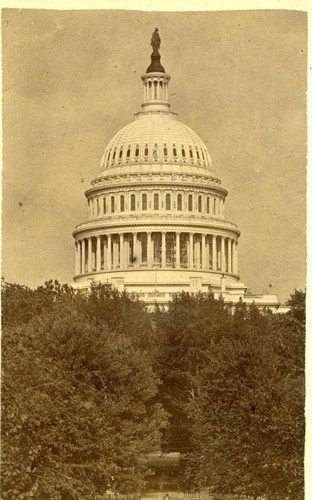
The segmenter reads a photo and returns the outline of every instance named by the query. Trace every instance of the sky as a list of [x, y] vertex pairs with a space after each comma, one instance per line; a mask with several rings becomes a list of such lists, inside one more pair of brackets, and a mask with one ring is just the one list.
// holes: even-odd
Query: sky
[[30, 9], [4, 9], [2, 13], [3, 55], [3, 129], [2, 274], [6, 281], [36, 286], [51, 278], [70, 284], [74, 274], [74, 241], [72, 233], [76, 225], [87, 219], [87, 207], [84, 192], [98, 173], [101, 157], [109, 140], [121, 128], [132, 121], [143, 100], [142, 76], [150, 62], [150, 39], [155, 26], [159, 29], [161, 40], [161, 62], [171, 77], [169, 93], [172, 112], [177, 112], [181, 121], [193, 129], [205, 142], [218, 175], [229, 192], [226, 202], [226, 218], [237, 224], [241, 232], [239, 243], [239, 268], [241, 279], [253, 293], [276, 292], [282, 302], [296, 289], [304, 289], [306, 281], [306, 116], [307, 17], [305, 12], [281, 10], [262, 10], [210, 12], [151, 12], [116, 10], [71, 11]]

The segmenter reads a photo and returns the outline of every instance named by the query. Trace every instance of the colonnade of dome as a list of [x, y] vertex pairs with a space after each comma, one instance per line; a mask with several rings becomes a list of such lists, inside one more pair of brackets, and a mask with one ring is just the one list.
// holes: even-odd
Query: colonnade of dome
[[95, 272], [130, 269], [152, 269], [159, 268], [186, 269], [190, 270], [194, 269], [226, 273], [237, 274], [237, 241], [229, 237], [219, 236], [215, 234], [209, 234], [193, 232], [153, 231], [141, 232], [130, 232], [111, 233], [104, 235], [90, 236], [76, 241], [76, 275]]

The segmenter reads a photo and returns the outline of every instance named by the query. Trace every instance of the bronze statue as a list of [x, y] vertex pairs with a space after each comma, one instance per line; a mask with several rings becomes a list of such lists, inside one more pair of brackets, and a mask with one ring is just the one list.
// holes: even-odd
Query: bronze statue
[[151, 42], [151, 46], [153, 47], [153, 51], [156, 52], [158, 52], [160, 45], [161, 41], [160, 37], [158, 33], [158, 29], [156, 27], [152, 35]]

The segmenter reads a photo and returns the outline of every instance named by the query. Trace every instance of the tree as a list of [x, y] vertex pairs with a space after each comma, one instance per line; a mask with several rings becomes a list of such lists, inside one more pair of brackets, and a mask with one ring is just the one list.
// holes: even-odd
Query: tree
[[189, 402], [188, 411], [193, 447], [195, 452], [189, 460], [188, 473], [194, 480], [198, 487], [209, 486], [217, 492], [250, 494], [257, 498], [265, 495], [273, 499], [303, 499], [304, 411], [304, 341], [298, 335], [284, 328], [285, 320], [259, 310], [254, 306], [249, 308], [239, 303], [233, 318], [232, 328], [215, 344], [210, 346], [205, 367], [199, 375], [201, 389], [196, 398]]
[[[2, 394], [3, 412], [2, 435], [2, 498], [74, 499], [87, 498], [110, 487], [119, 491], [135, 491], [142, 486], [146, 472], [144, 458], [146, 453], [159, 447], [160, 432], [166, 421], [165, 414], [157, 402], [158, 380], [152, 369], [148, 353], [138, 348], [133, 338], [124, 331], [115, 330], [105, 322], [95, 325], [86, 314], [88, 307], [88, 297], [45, 286], [34, 293], [18, 286], [9, 286], [10, 299], [4, 295], [4, 305], [24, 303], [25, 295], [30, 298], [29, 309], [13, 320], [11, 312], [4, 310], [5, 325], [2, 340], [3, 350], [2, 367], [3, 371]], [[39, 315], [35, 314], [33, 304], [41, 303]], [[108, 304], [103, 299], [102, 306], [104, 310]], [[14, 301], [14, 290], [19, 296]], [[131, 299], [127, 304], [131, 311]], [[22, 311], [18, 305], [15, 310]]]

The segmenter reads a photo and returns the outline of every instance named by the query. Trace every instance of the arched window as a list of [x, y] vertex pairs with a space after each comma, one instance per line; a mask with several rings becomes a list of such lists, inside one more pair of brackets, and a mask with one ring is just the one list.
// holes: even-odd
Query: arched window
[[107, 159], [107, 164], [109, 164], [111, 152], [111, 151], [110, 149]]
[[97, 215], [101, 214], [100, 213], [100, 203], [98, 197], [97, 199]]
[[182, 153], [182, 157], [185, 158], [185, 150], [183, 146], [181, 151]]
[[115, 200], [113, 195], [111, 198], [111, 213], [114, 213], [115, 209]]
[[142, 194], [142, 210], [147, 210], [147, 196], [146, 194]]
[[113, 158], [112, 159], [114, 160], [116, 156], [116, 148], [113, 153]]
[[159, 210], [159, 195], [160, 194], [156, 193], [154, 195], [154, 210]]
[[182, 209], [182, 194], [178, 194], [177, 199], [177, 210], [181, 211]]
[[135, 151], [135, 157], [138, 157], [139, 155], [139, 147], [137, 144]]
[[199, 196], [198, 199], [198, 212], [202, 212], [202, 196]]
[[129, 146], [127, 150], [127, 151], [126, 155], [128, 159], [130, 156], [131, 151], [130, 146]]
[[188, 210], [191, 211], [193, 210], [193, 199], [192, 195], [189, 195], [188, 198]]
[[123, 212], [124, 212], [125, 208], [125, 199], [124, 195], [121, 195], [120, 198], [120, 211]]
[[173, 156], [176, 157], [177, 155], [177, 150], [175, 146], [173, 148]]
[[214, 198], [214, 207], [213, 211], [214, 215], [216, 215], [216, 211], [217, 203], [216, 198]]
[[131, 203], [131, 211], [135, 211], [135, 195], [133, 194], [131, 194], [131, 199], [130, 197]]
[[166, 195], [166, 210], [171, 210], [171, 196], [168, 192]]
[[106, 199], [104, 196], [103, 201], [103, 212], [105, 215], [107, 210], [106, 205]]
[[210, 213], [210, 199], [211, 198], [207, 197], [207, 213]]
[[122, 157], [123, 151], [121, 148], [119, 154], [119, 159], [123, 158]]
[[168, 155], [168, 150], [166, 144], [164, 147], [163, 153], [164, 151], [164, 156], [167, 157]]
[[199, 160], [200, 159], [199, 152], [200, 151], [196, 150], [197, 159]]
[[190, 158], [193, 159], [193, 152], [191, 148], [189, 150]]
[[147, 156], [148, 156], [148, 147], [146, 144], [144, 151], [144, 155]]

